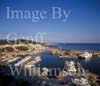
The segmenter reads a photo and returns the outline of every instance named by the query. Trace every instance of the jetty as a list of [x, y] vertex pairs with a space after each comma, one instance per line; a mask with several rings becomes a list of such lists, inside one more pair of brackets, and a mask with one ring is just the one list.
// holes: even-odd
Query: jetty
[[60, 59], [61, 58], [79, 58], [82, 54], [82, 57], [85, 52], [84, 58], [85, 56], [85, 58], [88, 57], [100, 57], [100, 51], [92, 50], [66, 50], [54, 48], [50, 48], [50, 46], [47, 50], [51, 52], [52, 55], [58, 55]]

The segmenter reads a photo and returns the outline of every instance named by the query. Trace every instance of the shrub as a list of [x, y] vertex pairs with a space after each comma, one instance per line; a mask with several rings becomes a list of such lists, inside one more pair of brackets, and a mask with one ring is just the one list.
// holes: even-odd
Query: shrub
[[6, 50], [9, 52], [13, 52], [15, 50], [11, 47], [7, 47], [3, 49]]
[[27, 51], [29, 49], [26, 47], [22, 46], [18, 46], [16, 49], [23, 51]]

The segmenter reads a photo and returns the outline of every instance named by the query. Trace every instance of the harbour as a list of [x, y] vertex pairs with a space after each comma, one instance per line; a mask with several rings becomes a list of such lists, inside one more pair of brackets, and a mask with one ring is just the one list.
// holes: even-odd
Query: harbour
[[100, 65], [100, 29], [100, 0], [1, 0], [0, 3], [0, 58], [0, 86], [100, 86]]

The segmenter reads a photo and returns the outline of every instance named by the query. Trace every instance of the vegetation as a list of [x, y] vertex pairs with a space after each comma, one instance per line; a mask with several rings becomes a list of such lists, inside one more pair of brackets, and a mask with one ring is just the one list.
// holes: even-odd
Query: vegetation
[[28, 55], [18, 55], [15, 57], [19, 57], [24, 58]]
[[5, 47], [4, 50], [7, 50], [9, 52], [13, 52], [15, 50], [11, 47]]
[[23, 46], [19, 46], [15, 48], [22, 51], [27, 51], [28, 49], [28, 48]]
[[0, 40], [0, 45], [3, 45], [8, 44], [7, 40]]
[[16, 40], [8, 40], [10, 41], [4, 40], [0, 40], [0, 45], [12, 44], [10, 45], [14, 44], [18, 44], [22, 43], [27, 44], [31, 43], [34, 44], [41, 44], [41, 43], [34, 41], [23, 39], [18, 39]]

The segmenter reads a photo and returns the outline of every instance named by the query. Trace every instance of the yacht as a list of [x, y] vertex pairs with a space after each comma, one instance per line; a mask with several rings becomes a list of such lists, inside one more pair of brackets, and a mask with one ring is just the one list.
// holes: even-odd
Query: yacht
[[27, 56], [27, 57], [23, 59], [14, 65], [16, 66], [20, 66], [26, 64], [31, 61], [32, 61], [32, 57], [31, 56]]
[[86, 52], [84, 53], [79, 55], [79, 57], [87, 59], [92, 57], [92, 53]]
[[36, 62], [34, 61], [32, 61], [28, 63], [23, 67], [30, 68], [35, 67]]
[[66, 60], [65, 65], [66, 67], [67, 65], [67, 71], [73, 73], [71, 72], [75, 73], [77, 71], [75, 65], [76, 64], [72, 61], [68, 62]]
[[8, 64], [21, 58], [22, 57], [17, 57], [13, 58], [7, 61]]
[[30, 61], [34, 61], [34, 63], [37, 63], [43, 60], [39, 57], [41, 56], [38, 56], [33, 59], [32, 56], [27, 56], [27, 57], [23, 59], [14, 65], [17, 66], [18, 66], [26, 64], [30, 62]]
[[91, 86], [89, 83], [87, 78], [83, 77], [80, 77], [72, 79], [72, 83], [76, 85], [77, 86]]
[[38, 56], [34, 58], [34, 62], [35, 60], [37, 64], [39, 62], [41, 61], [42, 61], [42, 60], [40, 56]]

